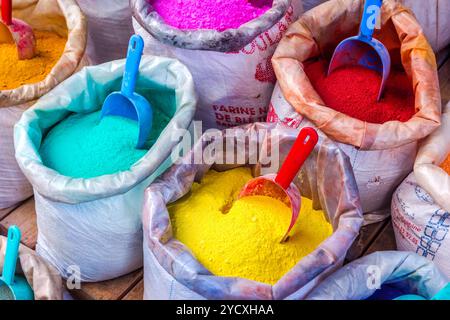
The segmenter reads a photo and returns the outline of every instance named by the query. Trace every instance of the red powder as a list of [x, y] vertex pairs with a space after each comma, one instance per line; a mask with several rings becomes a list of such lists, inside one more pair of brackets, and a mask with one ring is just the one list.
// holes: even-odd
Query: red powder
[[318, 61], [306, 62], [304, 67], [306, 73], [315, 89], [319, 94], [326, 105], [335, 110], [357, 119], [368, 122], [380, 124], [388, 121], [397, 120], [403, 122], [407, 121], [415, 114], [414, 101], [414, 95], [411, 83], [405, 72], [392, 69], [389, 77], [381, 100], [377, 102], [378, 93], [381, 80], [381, 76], [375, 71], [365, 68], [357, 66], [347, 67], [342, 67], [336, 70], [328, 77], [326, 76], [328, 65], [323, 59]]

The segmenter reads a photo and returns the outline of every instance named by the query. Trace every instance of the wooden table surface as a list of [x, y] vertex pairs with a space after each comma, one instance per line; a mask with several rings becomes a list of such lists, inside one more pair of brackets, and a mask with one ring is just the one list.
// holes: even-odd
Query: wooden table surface
[[[94, 283], [82, 283], [81, 289], [69, 291], [75, 299], [127, 300], [139, 300], [143, 298], [143, 271], [141, 269], [116, 279]], [[349, 262], [376, 251], [389, 250], [396, 250], [395, 240], [391, 221], [388, 219], [381, 222], [365, 226], [361, 230], [359, 236], [348, 253], [345, 262]], [[30, 248], [35, 249], [37, 238], [37, 233], [36, 216], [34, 203], [34, 199], [30, 198], [16, 207], [0, 210], [0, 234], [6, 235], [7, 229], [10, 225], [14, 224], [19, 226], [22, 232], [22, 243]], [[440, 85], [443, 103], [450, 101], [450, 60], [446, 51], [445, 55], [438, 56]]]

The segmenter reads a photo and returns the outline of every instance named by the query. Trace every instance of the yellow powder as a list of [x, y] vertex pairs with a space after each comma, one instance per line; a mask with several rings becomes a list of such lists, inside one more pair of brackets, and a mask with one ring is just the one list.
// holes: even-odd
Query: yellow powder
[[[289, 208], [279, 200], [264, 196], [258, 196], [246, 197], [235, 201], [240, 190], [248, 180], [252, 178], [250, 170], [246, 168], [239, 168], [223, 172], [208, 171], [200, 184], [194, 183], [190, 193], [178, 201], [169, 206], [173, 229], [175, 238], [182, 242], [190, 248], [197, 259], [209, 270], [216, 275], [241, 277], [273, 285], [301, 259], [310, 253], [324, 240], [332, 234], [332, 226], [327, 221], [322, 211], [316, 211], [312, 209], [312, 201], [306, 198], [302, 198], [302, 206], [299, 220], [291, 233], [290, 239], [284, 244], [279, 243], [290, 222], [291, 213]], [[230, 203], [234, 203], [227, 214], [223, 214], [223, 209], [228, 207]]]
[[445, 170], [450, 176], [450, 154], [446, 159], [440, 166], [443, 170]]
[[18, 60], [16, 44], [0, 43], [0, 90], [4, 90], [13, 89], [25, 84], [35, 83], [44, 80], [63, 53], [67, 39], [60, 37], [55, 33], [39, 31], [35, 31], [37, 55], [33, 58], [28, 60]]

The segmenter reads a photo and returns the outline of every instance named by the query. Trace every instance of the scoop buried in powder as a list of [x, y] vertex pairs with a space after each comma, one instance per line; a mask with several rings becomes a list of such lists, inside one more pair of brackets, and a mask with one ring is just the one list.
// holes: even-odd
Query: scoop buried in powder
[[21, 234], [20, 230], [17, 226], [13, 225], [9, 227], [7, 237], [6, 250], [3, 262], [3, 267], [2, 274], [0, 278], [0, 300], [34, 300], [34, 293], [27, 281], [26, 278], [15, 274], [18, 261]]
[[277, 175], [271, 174], [255, 178], [246, 183], [238, 197], [239, 198], [258, 195], [271, 197], [280, 200], [291, 209], [292, 213], [290, 224], [280, 241], [283, 242], [288, 239], [289, 233], [294, 226], [298, 218], [301, 204], [301, 195], [299, 190], [296, 185], [292, 182], [294, 178], [307, 158], [311, 153], [317, 143], [318, 139], [317, 132], [312, 128], [306, 127], [302, 128], [293, 146], [288, 154]]
[[389, 53], [386, 47], [379, 41], [372, 37], [375, 28], [380, 18], [382, 0], [365, 0], [365, 4], [358, 35], [353, 37], [348, 38], [339, 43], [334, 52], [328, 70], [328, 75], [341, 66], [345, 66], [358, 65], [378, 72], [382, 75], [382, 79], [377, 98], [378, 102], [380, 100], [390, 72], [391, 62]]
[[124, 73], [120, 92], [113, 92], [107, 96], [102, 107], [101, 118], [112, 115], [124, 117], [138, 122], [139, 127], [139, 131], [137, 139], [136, 148], [141, 149], [145, 148], [146, 141], [152, 129], [153, 111], [149, 102], [141, 95], [135, 92], [136, 83], [144, 44], [142, 37], [134, 34], [130, 39]]
[[21, 20], [12, 18], [12, 0], [2, 0], [1, 3], [0, 37], [0, 43], [14, 43], [16, 44], [19, 60], [32, 59], [36, 53], [36, 40], [32, 28], [28, 24]]

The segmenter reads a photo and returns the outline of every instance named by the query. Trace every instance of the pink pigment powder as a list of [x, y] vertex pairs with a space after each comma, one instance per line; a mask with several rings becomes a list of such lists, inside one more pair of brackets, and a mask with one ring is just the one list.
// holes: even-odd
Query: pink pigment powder
[[273, 0], [149, 0], [150, 3], [167, 24], [182, 30], [211, 29], [221, 31], [231, 28], [238, 28], [243, 24], [262, 15], [272, 7]]

